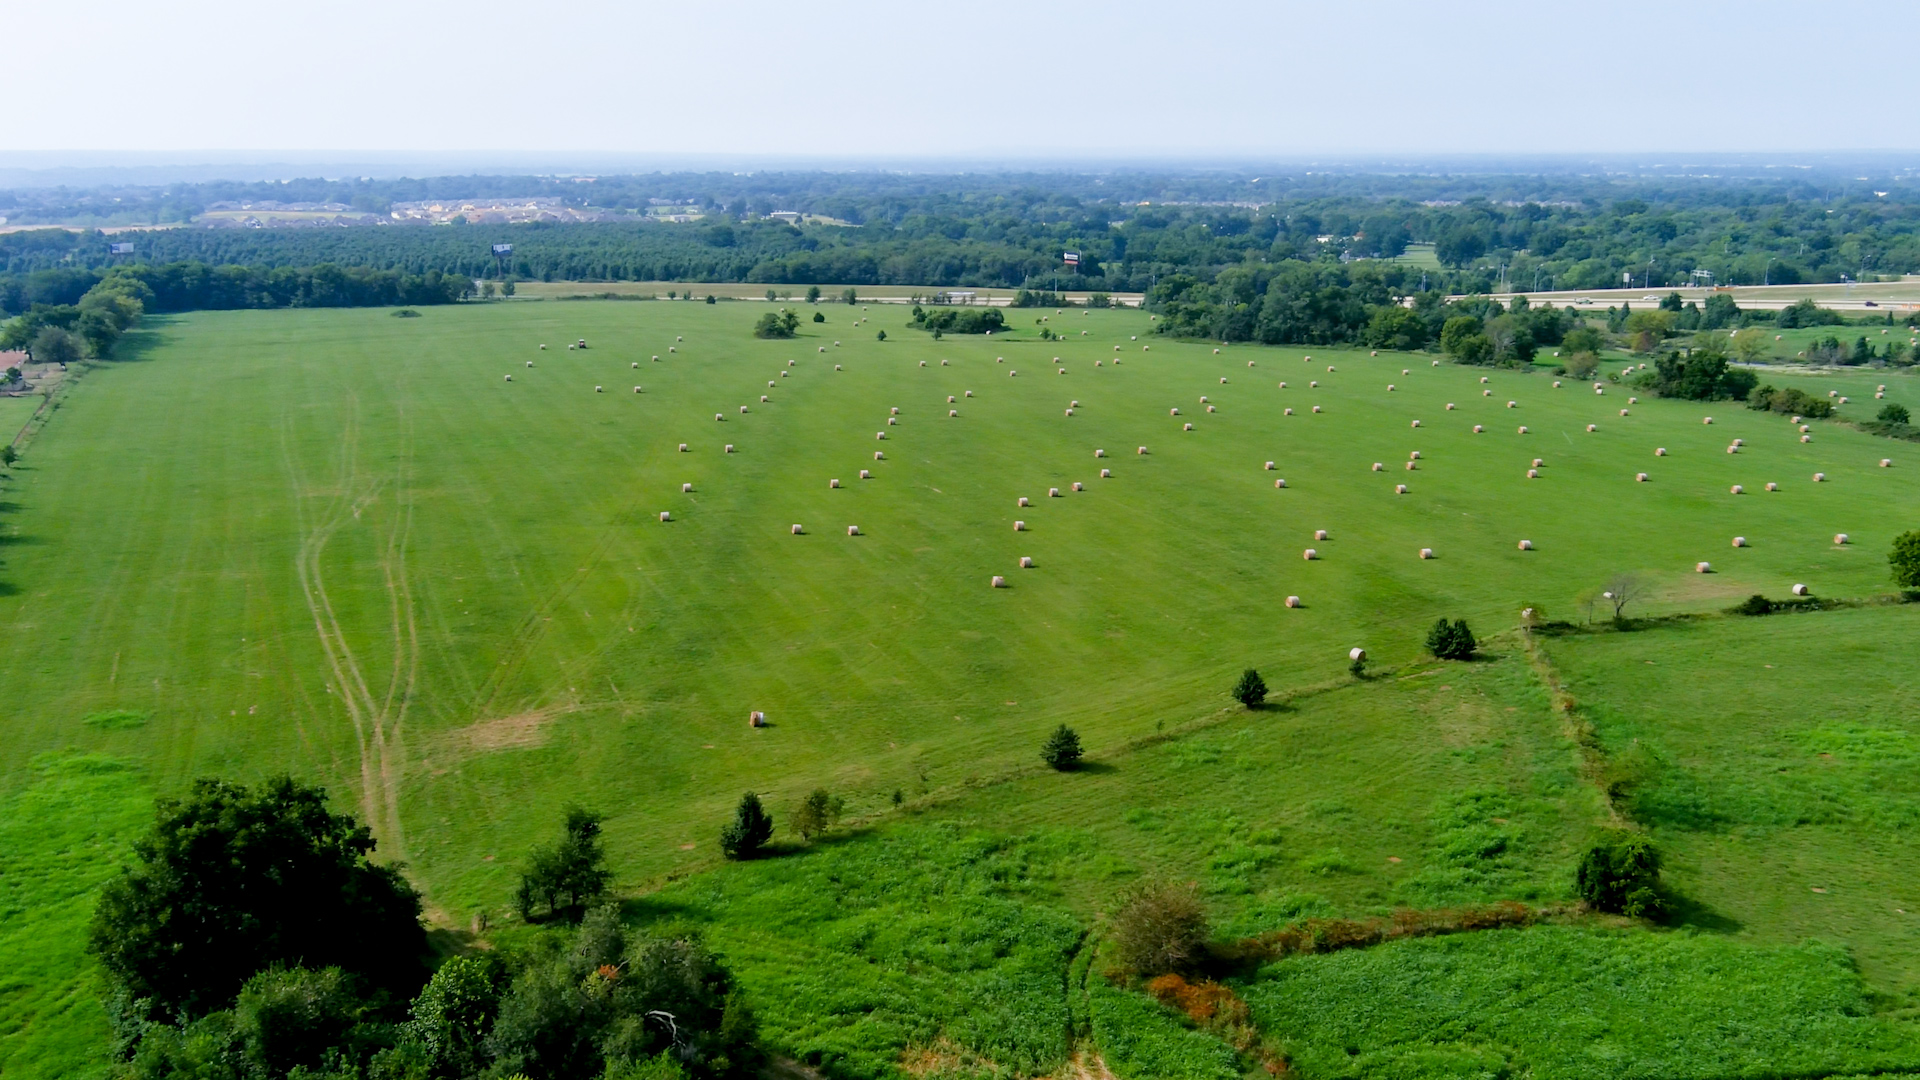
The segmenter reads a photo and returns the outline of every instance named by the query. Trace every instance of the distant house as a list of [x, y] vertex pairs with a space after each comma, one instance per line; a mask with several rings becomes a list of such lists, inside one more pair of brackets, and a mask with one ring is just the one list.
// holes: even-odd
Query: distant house
[[788, 211], [775, 211], [766, 215], [771, 219], [783, 222], [792, 225], [797, 225], [803, 216], [798, 212]]

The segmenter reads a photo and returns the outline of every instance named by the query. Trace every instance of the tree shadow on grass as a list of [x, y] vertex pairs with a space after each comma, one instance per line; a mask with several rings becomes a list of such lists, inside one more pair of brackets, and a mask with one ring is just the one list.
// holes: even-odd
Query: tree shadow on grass
[[151, 362], [154, 352], [165, 343], [166, 337], [160, 331], [173, 325], [178, 320], [172, 316], [147, 315], [142, 317], [140, 325], [123, 335], [114, 346], [111, 358], [105, 362], [111, 364]]
[[1744, 930], [1744, 924], [1730, 916], [1716, 910], [1703, 902], [1676, 891], [1666, 890], [1662, 897], [1667, 909], [1658, 921], [1663, 925], [1674, 928], [1689, 928], [1713, 933], [1730, 934]]
[[1106, 762], [1083, 759], [1069, 772], [1097, 775], [1106, 775], [1119, 772], [1117, 766]]

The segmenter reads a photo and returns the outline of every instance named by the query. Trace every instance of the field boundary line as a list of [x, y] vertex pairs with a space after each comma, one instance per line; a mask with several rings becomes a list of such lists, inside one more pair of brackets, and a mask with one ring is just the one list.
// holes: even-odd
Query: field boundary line
[[1563, 733], [1580, 755], [1582, 777], [1596, 788], [1606, 809], [1609, 824], [1617, 828], [1629, 824], [1617, 805], [1612, 788], [1606, 778], [1608, 757], [1591, 722], [1581, 715], [1579, 703], [1566, 688], [1564, 679], [1533, 632], [1521, 629], [1521, 644], [1530, 667], [1549, 694], [1552, 710], [1562, 719]]

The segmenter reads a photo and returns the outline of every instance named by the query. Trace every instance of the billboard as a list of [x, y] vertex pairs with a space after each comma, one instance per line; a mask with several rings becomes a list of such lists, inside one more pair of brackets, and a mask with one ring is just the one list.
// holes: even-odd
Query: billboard
[[513, 253], [513, 244], [494, 244], [492, 247], [492, 254], [496, 256], [505, 256]]

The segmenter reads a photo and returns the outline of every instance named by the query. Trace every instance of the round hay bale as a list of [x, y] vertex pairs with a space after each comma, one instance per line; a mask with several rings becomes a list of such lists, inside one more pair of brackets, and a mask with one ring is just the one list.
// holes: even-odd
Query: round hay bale
[[1791, 593], [1796, 596], [1805, 596], [1810, 593], [1807, 585], [1800, 583], [1796, 583], [1791, 588]]
[[1555, 380], [1552, 384], [1553, 388], [1561, 388], [1562, 384], [1559, 380]]
[[858, 478], [864, 480], [870, 479], [871, 475], [869, 470], [865, 469], [861, 469], [858, 474]]
[[1605, 392], [1604, 387], [1596, 387], [1595, 391], [1596, 395], [1603, 396]]
[[886, 422], [888, 426], [893, 426], [897, 425], [897, 417], [888, 417]]
[[803, 535], [803, 526], [799, 524], [793, 524], [791, 527], [791, 535]]
[[1726, 449], [1726, 453], [1730, 454], [1737, 454], [1741, 448], [1736, 445], [1729, 445]]
[[526, 361], [526, 367], [530, 369], [534, 367], [534, 363], [531, 361]]
[[1104, 468], [1099, 471], [1100, 478], [1111, 478], [1111, 470]]
[[842, 366], [838, 364], [834, 365], [834, 370], [837, 372], [842, 370]]
[[1194, 430], [1193, 426], [1190, 422], [1183, 425], [1183, 431], [1190, 431]]
[[996, 575], [991, 577], [991, 588], [1006, 588], [1006, 583], [1004, 577]]
[[677, 353], [677, 348], [670, 346], [669, 350], [669, 354], [673, 354]]
[[1445, 411], [1453, 411], [1456, 407], [1455, 403], [1448, 402], [1445, 406]]
[[1362, 661], [1366, 659], [1367, 653], [1364, 648], [1350, 648], [1349, 657], [1351, 661]]
[[543, 343], [539, 345], [539, 349], [544, 352], [547, 348], [546, 344]]
[[1506, 403], [1506, 407], [1511, 409], [1513, 408], [1517, 408], [1517, 401], [1510, 400]]
[[1201, 395], [1199, 398], [1199, 403], [1206, 404], [1209, 400], [1208, 395]]
[[505, 382], [512, 382], [512, 377], [510, 374], [505, 376]]
[[1065, 367], [1057, 369], [1057, 374], [1062, 375], [1067, 374]]
[[1011, 370], [1010, 368], [1009, 375], [1011, 377], [1017, 377], [1017, 370]]
[[1025, 531], [1026, 526], [1024, 521], [1016, 520], [1013, 525], [1014, 531]]
[[1329, 531], [1324, 529], [1317, 529], [1314, 533], [1313, 539], [1317, 541], [1326, 541], [1329, 537]]
[[1377, 357], [1378, 355], [1378, 350], [1374, 350], [1370, 352], [1370, 356]]
[[1077, 409], [1080, 405], [1080, 402], [1076, 399], [1070, 401], [1069, 407]]
[[1637, 404], [1637, 396], [1629, 396], [1629, 405], [1633, 405]]
[[1083, 491], [1083, 484], [1080, 482], [1074, 482], [1070, 485], [1070, 489], [1075, 492]]
[[1647, 482], [1649, 478], [1648, 474], [1644, 472], [1636, 473], [1636, 482]]
[[744, 414], [748, 412], [748, 406], [742, 405], [740, 408], [740, 413]]
[[1696, 573], [1704, 574], [1712, 572], [1710, 563], [1704, 561], [1696, 564], [1695, 569]]
[[1739, 548], [1747, 546], [1747, 540], [1742, 536], [1737, 536], [1732, 539], [1732, 547]]
[[1597, 425], [1589, 423], [1585, 428], [1586, 432], [1591, 433], [1597, 432]]
[[1293, 415], [1293, 409], [1289, 407], [1283, 409], [1283, 415], [1288, 416]]
[[1271, 471], [1276, 468], [1276, 462], [1269, 460], [1264, 463], [1264, 470]]
[[1288, 608], [1297, 608], [1301, 606], [1301, 598], [1296, 595], [1290, 595], [1285, 598], [1284, 604]]
[[1033, 568], [1034, 562], [1031, 557], [1021, 556], [1018, 565], [1022, 568]]
[[1526, 475], [1528, 479], [1536, 479], [1539, 477], [1539, 473], [1537, 469], [1528, 469]]
[[1416, 420], [1411, 421], [1411, 427], [1418, 429], [1421, 425], [1421, 421], [1416, 419]]
[[1874, 395], [1876, 399], [1881, 399], [1885, 397], [1885, 393], [1882, 391], [1877, 391]]
[[836, 478], [832, 478], [829, 485], [831, 489], [836, 489], [840, 487], [840, 481]]
[[1800, 442], [1804, 444], [1809, 443], [1812, 441], [1810, 434], [1804, 434], [1800, 436]]
[[1892, 465], [1892, 460], [1889, 458], [1882, 458], [1879, 463], [1879, 467], [1886, 468], [1890, 468]]
[[1667, 450], [1663, 447], [1658, 447], [1655, 451], [1655, 457], [1662, 457], [1667, 455]]
[[1390, 392], [1394, 392], [1396, 390], [1396, 386], [1393, 384], [1388, 384], [1386, 389]]
[[973, 397], [973, 393], [970, 389], [964, 392], [964, 396], [968, 398]]
[[1713, 423], [1713, 419], [1711, 416], [1703, 417], [1703, 424], [1707, 425], [1711, 425]]
[[1310, 380], [1309, 384], [1310, 388], [1317, 388], [1318, 384], [1317, 380]]
[[1814, 482], [1824, 482], [1826, 479], [1824, 472], [1815, 472], [1812, 478]]
[[1431, 366], [1436, 367], [1440, 366], [1440, 362], [1437, 360], [1431, 361]]
[[1060, 498], [1060, 489], [1056, 487], [1050, 487], [1048, 493], [1049, 497]]
[[1544, 459], [1536, 458], [1531, 461], [1531, 467], [1536, 468], [1540, 468], [1544, 466]]
[[1487, 377], [1483, 376], [1479, 378], [1479, 383], [1483, 385], [1488, 384], [1491, 380]]
[[1630, 415], [1629, 410], [1624, 408], [1619, 410], [1619, 415], [1623, 417]]
[[1839, 395], [1837, 390], [1829, 390], [1828, 394], [1830, 398], [1837, 398]]
[[1403, 464], [1407, 471], [1414, 471], [1417, 467], [1417, 462], [1413, 460], [1409, 460]]
[[1278, 383], [1278, 388], [1283, 390], [1287, 388], [1287, 384], [1284, 380]]
[[683, 342], [684, 338], [683, 336], [676, 336], [676, 342]]
[[1277, 478], [1275, 482], [1275, 488], [1284, 488], [1287, 486], [1284, 478]]
[[1423, 560], [1431, 560], [1434, 556], [1433, 549], [1429, 548], [1421, 548], [1419, 551], [1419, 558]]
[[1472, 431], [1476, 434], [1483, 433], [1484, 430], [1482, 426], [1477, 424], [1473, 426]]
[[1518, 542], [1518, 550], [1526, 551], [1533, 550], [1534, 545], [1531, 540], [1523, 539]]
[[652, 362], [659, 362], [660, 358], [659, 355], [656, 354], [651, 357]]
[[849, 525], [847, 528], [847, 535], [852, 536], [856, 536], [860, 535], [860, 528], [856, 525]]
[[880, 451], [875, 451], [874, 456], [874, 460], [884, 460], [884, 452]]
[[1213, 413], [1216, 411], [1216, 407], [1212, 405], [1208, 405], [1206, 411], [1209, 413]]
[[1026, 507], [1030, 505], [1030, 501], [1027, 496], [1017, 497], [1016, 503], [1017, 507]]
[[1740, 438], [1734, 438], [1730, 444], [1733, 447], [1740, 447], [1744, 446], [1744, 440]]
[[668, 522], [671, 520], [669, 511], [661, 511], [659, 514], [659, 520], [662, 522]]
[[1255, 361], [1249, 360], [1247, 366], [1251, 368], [1255, 366]]
[[1778, 484], [1774, 482], [1769, 482], [1764, 485], [1764, 489], [1769, 492], [1773, 492], [1778, 490]]
[[1847, 534], [1843, 533], [1839, 533], [1834, 536], [1833, 543], [1837, 546], [1843, 546], [1849, 544], [1849, 538]]
[[684, 443], [680, 443], [678, 447], [679, 452], [688, 452], [688, 444]]
[[1371, 465], [1371, 471], [1378, 472], [1383, 471], [1384, 467], [1382, 463], [1376, 462]]
[[1307, 561], [1312, 561], [1317, 559], [1317, 551], [1312, 548], [1308, 548], [1303, 551], [1303, 559]]
[[1409, 460], [1419, 460], [1423, 456], [1421, 451], [1416, 450], [1409, 453]]
[[693, 490], [693, 484], [689, 483], [683, 483], [682, 488], [682, 493], [691, 493]]
[[1524, 435], [1528, 434], [1529, 430], [1527, 426], [1522, 425], [1517, 428], [1517, 434]]
[[[840, 341], [836, 340], [832, 343], [836, 348], [841, 345]], [[943, 360], [943, 365], [945, 362]]]
[[[1877, 387], [1877, 392], [1884, 392], [1888, 389], [1886, 384], [1879, 384]], [[1885, 333], [1884, 329], [1882, 333]]]
[[1408, 491], [1408, 486], [1405, 484], [1399, 484], [1395, 486], [1395, 494], [1406, 494]]
[[1801, 434], [1810, 433], [1810, 425], [1800, 424], [1798, 429]]
[[1145, 455], [1149, 452], [1146, 446], [1141, 446], [1137, 448], [1137, 455]]
[[714, 419], [717, 421], [724, 421], [724, 415], [720, 413], [716, 413]]
[[1322, 412], [1322, 407], [1318, 405], [1311, 406], [1311, 412], [1314, 414], [1318, 414]]
[[1492, 397], [1492, 390], [1488, 389], [1483, 391], [1483, 396], [1488, 397]]
[[1410, 374], [1410, 369], [1403, 368], [1402, 373], [1403, 376]]
[[637, 361], [631, 363], [631, 369], [638, 369], [639, 366]]
[[1212, 350], [1214, 355], [1220, 355], [1220, 348], [1215, 348]]

